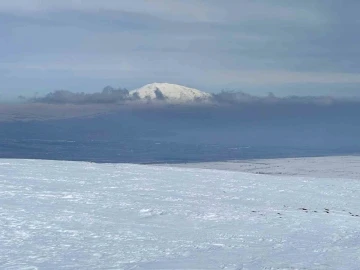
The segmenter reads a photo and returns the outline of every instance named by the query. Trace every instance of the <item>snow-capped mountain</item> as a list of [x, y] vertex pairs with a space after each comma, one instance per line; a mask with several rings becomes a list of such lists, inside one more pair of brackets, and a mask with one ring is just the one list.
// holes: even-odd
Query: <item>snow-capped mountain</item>
[[153, 84], [148, 84], [140, 88], [130, 91], [130, 95], [134, 96], [137, 95], [140, 99], [149, 100], [162, 100], [171, 103], [183, 103], [190, 102], [209, 101], [212, 96], [211, 94], [192, 88], [175, 84], [165, 83], [151, 83]]

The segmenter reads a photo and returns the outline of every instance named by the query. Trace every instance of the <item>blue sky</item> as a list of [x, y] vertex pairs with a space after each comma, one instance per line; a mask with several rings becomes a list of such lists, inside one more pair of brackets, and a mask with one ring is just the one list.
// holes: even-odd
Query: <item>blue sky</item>
[[216, 92], [225, 89], [241, 90], [253, 94], [264, 94], [271, 91], [279, 95], [320, 95], [327, 94], [345, 96], [360, 95], [360, 49], [359, 20], [360, 1], [306, 0], [301, 1], [281, 0], [222, 0], [102, 0], [60, 0], [56, 1], [24, 0], [0, 1], [0, 100], [21, 95], [33, 96], [35, 92], [44, 93], [59, 89], [89, 92], [99, 91], [106, 85], [131, 89], [153, 82], [168, 82], [182, 84], [211, 92]]

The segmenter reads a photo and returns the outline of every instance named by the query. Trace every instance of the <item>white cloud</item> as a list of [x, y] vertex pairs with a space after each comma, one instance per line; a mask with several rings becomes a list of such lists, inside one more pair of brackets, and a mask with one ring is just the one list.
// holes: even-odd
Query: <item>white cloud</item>
[[279, 70], [267, 70], [245, 71], [223, 70], [219, 71], [212, 71], [213, 75], [217, 74], [216, 75], [219, 80], [225, 82], [233, 83], [250, 84], [257, 85], [276, 84], [307, 83], [322, 83], [326, 84], [335, 83], [360, 83], [360, 73], [346, 73], [324, 72], [295, 72]]
[[16, 13], [26, 13], [56, 11], [62, 10], [63, 11], [83, 11], [88, 12], [115, 11], [131, 12], [143, 14], [151, 15], [168, 20], [200, 22], [238, 22], [252, 20], [280, 19], [293, 21], [300, 20], [306, 23], [324, 21], [323, 15], [313, 10], [305, 8], [295, 8], [288, 6], [271, 3], [264, 1], [259, 2], [244, 0], [207, 1], [195, 0], [133, 0], [129, 1], [115, 0], [105, 0], [101, 1], [97, 0], [49, 0], [45, 1], [37, 0], [13, 0], [11, 1], [0, 1], [0, 11]]
[[[322, 11], [310, 7], [308, 2], [267, 1], [233, 0], [88, 0], [20, 0], [0, 1], [0, 13], [9, 13], [31, 17], [8, 16], [0, 17], [3, 27], [9, 34], [3, 37], [0, 68], [8, 73], [1, 74], [0, 79], [6, 76], [14, 78], [43, 78], [51, 84], [52, 76], [58, 76], [60, 84], [78, 80], [85, 84], [90, 80], [98, 80], [99, 84], [114, 79], [140, 85], [139, 82], [166, 81], [193, 85], [199, 88], [211, 86], [221, 89], [223, 85], [247, 86], [260, 86], [310, 83], [329, 84], [360, 83], [359, 65], [352, 61], [357, 52], [356, 48], [349, 50], [350, 44], [356, 44], [356, 36], [350, 31], [343, 31], [352, 37], [346, 43], [337, 29], [323, 28], [326, 17]], [[21, 84], [22, 80], [7, 80], [12, 84]], [[32, 83], [38, 88], [39, 81]]]
[[63, 1], [53, 0], [44, 1], [36, 0], [14, 0], [12, 1], [0, 1], [0, 11], [14, 13], [39, 13], [53, 11], [81, 11], [90, 12], [113, 11], [118, 11], [140, 13], [153, 15], [161, 18], [185, 21], [207, 21], [211, 19], [215, 11], [214, 7], [208, 5], [204, 2], [196, 0], [189, 1], [167, 0], [158, 0], [154, 1], [146, 0], [135, 0], [129, 1], [107, 0], [102, 1], [94, 0], [88, 0], [84, 1], [80, 0], [61, 0]]
[[59, 55], [57, 56], [48, 56], [47, 60], [34, 62], [30, 60], [19, 63], [1, 63], [0, 68], [8, 70], [14, 73], [28, 71], [36, 72], [53, 71], [65, 71], [77, 76], [102, 78], [114, 78], [122, 76], [128, 76], [141, 79], [143, 77], [158, 79], [173, 77], [180, 81], [191, 81], [202, 84], [209, 84], [222, 85], [226, 84], [249, 85], [272, 85], [313, 83], [314, 84], [355, 84], [360, 83], [360, 73], [322, 72], [295, 72], [280, 70], [256, 70], [252, 71], [242, 70], [217, 69], [217, 67], [210, 67], [187, 65], [186, 61], [173, 61], [173, 59], [155, 59], [157, 57], [145, 59], [140, 56], [123, 54], [116, 56], [80, 56], [73, 58]]

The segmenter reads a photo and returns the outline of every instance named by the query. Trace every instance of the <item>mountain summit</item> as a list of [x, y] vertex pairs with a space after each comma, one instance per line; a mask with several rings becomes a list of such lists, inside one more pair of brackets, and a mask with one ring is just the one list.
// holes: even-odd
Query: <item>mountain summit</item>
[[149, 100], [161, 100], [172, 103], [184, 103], [189, 102], [208, 101], [212, 96], [211, 94], [192, 88], [175, 84], [165, 83], [151, 83], [153, 84], [148, 84], [140, 88], [130, 91], [130, 95], [134, 96], [137, 95], [140, 99]]

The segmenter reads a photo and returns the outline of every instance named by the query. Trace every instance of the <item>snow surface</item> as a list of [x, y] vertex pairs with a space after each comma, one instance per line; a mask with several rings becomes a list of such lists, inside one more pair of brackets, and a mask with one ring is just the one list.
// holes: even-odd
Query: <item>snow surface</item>
[[136, 90], [130, 91], [130, 95], [138, 94], [141, 99], [148, 99], [152, 100], [157, 99], [156, 90], [159, 90], [166, 99], [167, 102], [185, 103], [186, 102], [205, 101], [209, 100], [211, 98], [211, 94], [192, 88], [184, 86], [174, 84], [164, 83], [151, 83], [153, 84], [148, 84]]
[[207, 269], [359, 269], [360, 259], [359, 197], [360, 185], [359, 180], [343, 179], [325, 179], [260, 175], [241, 172], [122, 164], [99, 164], [79, 162], [24, 160], [11, 160], [1, 159], [0, 164], [0, 269]]
[[339, 178], [360, 179], [360, 156], [329, 156], [327, 157], [314, 157], [292, 158], [266, 159], [242, 160], [236, 160], [221, 162], [206, 162], [173, 164], [157, 165], [160, 166], [166, 166], [194, 168], [238, 171], [259, 174], [275, 175], [298, 176], [306, 176], [324, 178]]

